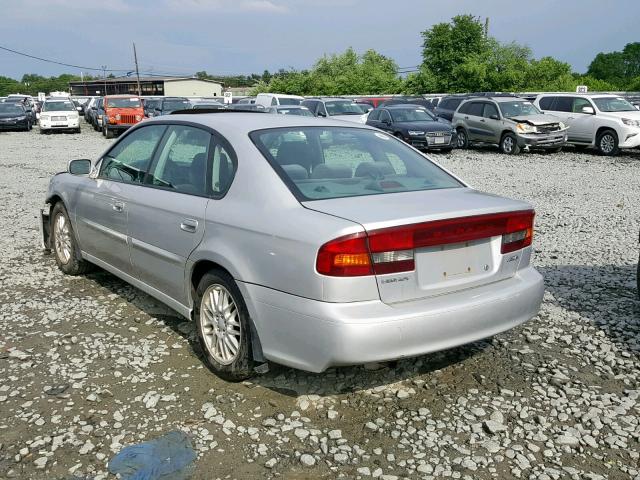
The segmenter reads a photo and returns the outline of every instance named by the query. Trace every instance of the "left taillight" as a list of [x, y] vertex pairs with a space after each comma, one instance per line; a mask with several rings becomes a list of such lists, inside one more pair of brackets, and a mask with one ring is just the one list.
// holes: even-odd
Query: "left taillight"
[[324, 244], [319, 250], [316, 262], [316, 268], [318, 273], [330, 276], [344, 277], [359, 276], [364, 276], [373, 274], [372, 264], [367, 242], [367, 237], [365, 232], [361, 232], [354, 234], [340, 237]]

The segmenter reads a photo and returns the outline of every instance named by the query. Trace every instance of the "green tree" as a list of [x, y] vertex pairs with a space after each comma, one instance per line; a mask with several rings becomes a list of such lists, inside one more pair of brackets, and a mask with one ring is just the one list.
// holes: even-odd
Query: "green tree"
[[450, 91], [459, 87], [459, 83], [456, 73], [456, 69], [467, 61], [469, 57], [473, 56], [477, 58], [487, 54], [488, 44], [484, 34], [484, 27], [479, 19], [471, 15], [461, 15], [453, 17], [451, 23], [438, 23], [431, 28], [422, 32], [423, 42], [423, 60], [422, 69], [426, 75], [431, 76], [435, 81], [435, 89], [442, 92]]
[[621, 88], [629, 88], [634, 81], [640, 74], [640, 42], [626, 44], [622, 51], [616, 51], [607, 53], [599, 52], [588, 67], [587, 75], [598, 80], [602, 80]]

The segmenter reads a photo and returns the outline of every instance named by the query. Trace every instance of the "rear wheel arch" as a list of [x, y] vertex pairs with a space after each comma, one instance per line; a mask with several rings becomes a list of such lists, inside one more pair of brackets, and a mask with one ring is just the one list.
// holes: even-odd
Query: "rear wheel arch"
[[[230, 270], [219, 263], [209, 260], [203, 259], [196, 262], [191, 271], [189, 286], [191, 294], [192, 306], [192, 316], [191, 321], [195, 320], [194, 316], [195, 308], [196, 291], [202, 279], [207, 273], [212, 271], [217, 272], [222, 272], [234, 279], [234, 276]], [[256, 328], [255, 323], [251, 317], [251, 311], [249, 310], [249, 318], [251, 333], [251, 339], [253, 359], [257, 362], [263, 362], [267, 360], [264, 357], [261, 342]], [[244, 303], [249, 307], [248, 299], [244, 298]]]

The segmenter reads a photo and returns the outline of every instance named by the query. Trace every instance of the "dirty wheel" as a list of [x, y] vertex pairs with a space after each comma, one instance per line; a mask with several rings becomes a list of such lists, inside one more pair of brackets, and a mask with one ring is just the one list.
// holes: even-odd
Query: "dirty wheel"
[[85, 273], [90, 270], [91, 264], [81, 258], [79, 249], [76, 243], [72, 225], [64, 205], [59, 201], [53, 208], [51, 216], [51, 245], [55, 253], [56, 262], [60, 270], [67, 275], [80, 275]]
[[510, 133], [506, 133], [502, 138], [500, 143], [500, 147], [501, 151], [505, 154], [516, 155], [520, 153], [520, 148], [518, 145], [515, 135]]
[[229, 381], [241, 381], [251, 376], [254, 364], [251, 348], [251, 333], [248, 312], [240, 291], [232, 277], [225, 272], [217, 270], [212, 270], [204, 275], [200, 282], [196, 291], [195, 306], [195, 320], [199, 340], [205, 355], [207, 365], [218, 376]]
[[458, 128], [457, 131], [457, 147], [460, 148], [465, 149], [469, 147], [469, 143], [467, 133], [465, 129], [463, 128]]

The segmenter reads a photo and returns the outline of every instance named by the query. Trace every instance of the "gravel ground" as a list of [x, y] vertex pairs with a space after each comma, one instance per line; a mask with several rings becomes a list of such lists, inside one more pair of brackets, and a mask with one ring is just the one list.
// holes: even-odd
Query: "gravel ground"
[[434, 157], [479, 189], [532, 201], [538, 211], [534, 262], [545, 277], [547, 289], [540, 314], [529, 323], [497, 337], [446, 352], [376, 366], [341, 368], [316, 375], [271, 365], [269, 372], [243, 384], [223, 383], [202, 366], [191, 325], [148, 296], [103, 271], [74, 279], [58, 272], [53, 258], [40, 253], [36, 218], [50, 175], [63, 169], [70, 158], [96, 157], [110, 142], [85, 126], [82, 135], [0, 132], [0, 328], [0, 478], [59, 479], [106, 479], [108, 460], [124, 446], [151, 439], [178, 428], [191, 435], [199, 456], [192, 479], [278, 477], [283, 479], [400, 478], [640, 479], [640, 306], [635, 287], [640, 211], [640, 151], [609, 160], [590, 153], [530, 154], [507, 158], [493, 150], [460, 151]]

